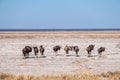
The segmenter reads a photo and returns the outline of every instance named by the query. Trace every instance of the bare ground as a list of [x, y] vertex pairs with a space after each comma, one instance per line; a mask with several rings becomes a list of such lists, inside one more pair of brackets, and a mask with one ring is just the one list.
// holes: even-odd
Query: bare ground
[[[72, 74], [81, 73], [85, 71], [91, 71], [89, 72], [99, 73], [111, 71], [119, 71], [120, 69], [120, 33], [119, 31], [115, 32], [114, 31], [110, 32], [104, 32], [106, 31], [102, 32], [0, 32], [0, 72], [16, 74], [23, 74], [42, 75], [51, 75], [68, 74]], [[38, 46], [43, 45], [45, 48], [45, 57], [41, 57], [40, 55], [40, 53], [38, 58], [35, 57], [33, 52], [31, 53], [30, 54], [30, 58], [28, 59], [23, 59], [22, 52], [22, 48], [27, 45], [32, 46]], [[70, 56], [66, 56], [66, 55], [63, 49], [65, 46], [66, 45], [78, 45], [80, 49], [79, 53], [79, 57], [76, 57], [74, 52], [70, 52]], [[87, 55], [86, 48], [89, 44], [95, 44], [95, 48], [93, 52], [92, 53], [92, 57], [88, 57]], [[58, 56], [56, 56], [52, 49], [54, 45], [58, 45], [62, 46], [62, 48], [60, 52], [58, 52]], [[106, 50], [101, 57], [98, 56], [97, 49], [102, 46], [106, 48]]]

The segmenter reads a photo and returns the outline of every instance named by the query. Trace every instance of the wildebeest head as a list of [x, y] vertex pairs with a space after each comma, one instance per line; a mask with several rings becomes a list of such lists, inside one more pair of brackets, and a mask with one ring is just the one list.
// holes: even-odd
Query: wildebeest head
[[42, 48], [44, 46], [42, 45], [39, 47]]
[[74, 51], [79, 51], [79, 47], [77, 46], [72, 47], [74, 48]]
[[91, 49], [92, 50], [93, 50], [95, 45], [91, 45], [93, 44], [89, 45], [89, 46]]
[[38, 47], [36, 46], [34, 47], [32, 48], [34, 49], [38, 49]]
[[35, 55], [38, 55], [36, 53], [40, 52], [39, 51], [37, 46], [33, 47]]
[[44, 49], [43, 44], [42, 46], [41, 44], [40, 49]]
[[28, 46], [25, 46], [26, 52], [32, 52], [32, 47]]
[[88, 46], [86, 50], [87, 51], [92, 51], [93, 50], [95, 45], [92, 45], [92, 44]]
[[105, 47], [100, 47], [99, 49], [98, 47], [98, 52], [99, 54], [105, 51]]
[[53, 47], [54, 52], [56, 52], [61, 49], [61, 46], [57, 45]]
[[105, 51], [105, 49], [106, 48], [102, 47], [102, 51]]
[[69, 46], [66, 45], [64, 48], [64, 51], [68, 51], [70, 49]]

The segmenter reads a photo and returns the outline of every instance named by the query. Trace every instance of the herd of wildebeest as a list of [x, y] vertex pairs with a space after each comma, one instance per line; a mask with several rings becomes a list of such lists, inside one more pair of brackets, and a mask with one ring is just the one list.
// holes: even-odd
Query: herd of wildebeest
[[[45, 50], [45, 49], [42, 44], [39, 48], [36, 46], [33, 47], [29, 46], [25, 46], [22, 50], [22, 51], [24, 58], [29, 58], [29, 53], [32, 52], [32, 48], [34, 51], [34, 53], [37, 58], [38, 56], [39, 51], [40, 53], [43, 57]], [[77, 54], [75, 55], [78, 56], [79, 48], [78, 46], [70, 46], [66, 45], [64, 48], [64, 52], [65, 50], [66, 54], [69, 54], [69, 51], [73, 51]], [[95, 45], [91, 44], [86, 48], [87, 54], [88, 52], [88, 57], [92, 56], [91, 55], [92, 50], [94, 50]], [[53, 47], [53, 50], [56, 54], [57, 56], [57, 52], [60, 50], [61, 50], [62, 47], [58, 45], [57, 45]], [[97, 50], [99, 55], [101, 56], [103, 54], [101, 53], [105, 51], [105, 47], [99, 47], [101, 48], [97, 48], [99, 49]]]

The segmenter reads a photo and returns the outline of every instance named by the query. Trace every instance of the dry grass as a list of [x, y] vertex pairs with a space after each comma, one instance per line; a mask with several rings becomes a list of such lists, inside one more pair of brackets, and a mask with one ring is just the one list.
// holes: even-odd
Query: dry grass
[[16, 75], [1, 73], [0, 76], [0, 80], [120, 80], [120, 72], [118, 71], [114, 72], [110, 72], [99, 74], [101, 75], [96, 75], [91, 73], [87, 73], [72, 75], [66, 75], [52, 76], [40, 76], [26, 75]]
[[0, 32], [0, 39], [4, 39], [8, 38], [12, 39], [11, 38], [13, 39], [18, 38], [28, 39], [37, 38], [82, 38], [80, 37], [84, 38], [82, 37], [86, 38], [90, 38], [95, 39], [97, 38], [104, 39], [108, 38], [109, 40], [110, 38], [119, 39], [120, 37], [120, 31], [67, 31], [61, 32], [57, 31], [55, 32], [51, 32], [47, 31], [49, 32]]

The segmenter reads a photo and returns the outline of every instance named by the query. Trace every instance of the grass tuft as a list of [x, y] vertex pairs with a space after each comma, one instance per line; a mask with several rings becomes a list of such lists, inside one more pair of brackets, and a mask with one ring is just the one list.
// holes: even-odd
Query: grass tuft
[[47, 76], [43, 75], [45, 76], [40, 76], [26, 75], [15, 75], [4, 73], [0, 73], [0, 80], [120, 80], [120, 71], [114, 71], [116, 72], [111, 72], [103, 73], [99, 75], [98, 75], [91, 73], [76, 74], [74, 75], [66, 75], [52, 76], [54, 75], [50, 76], [46, 75]]

